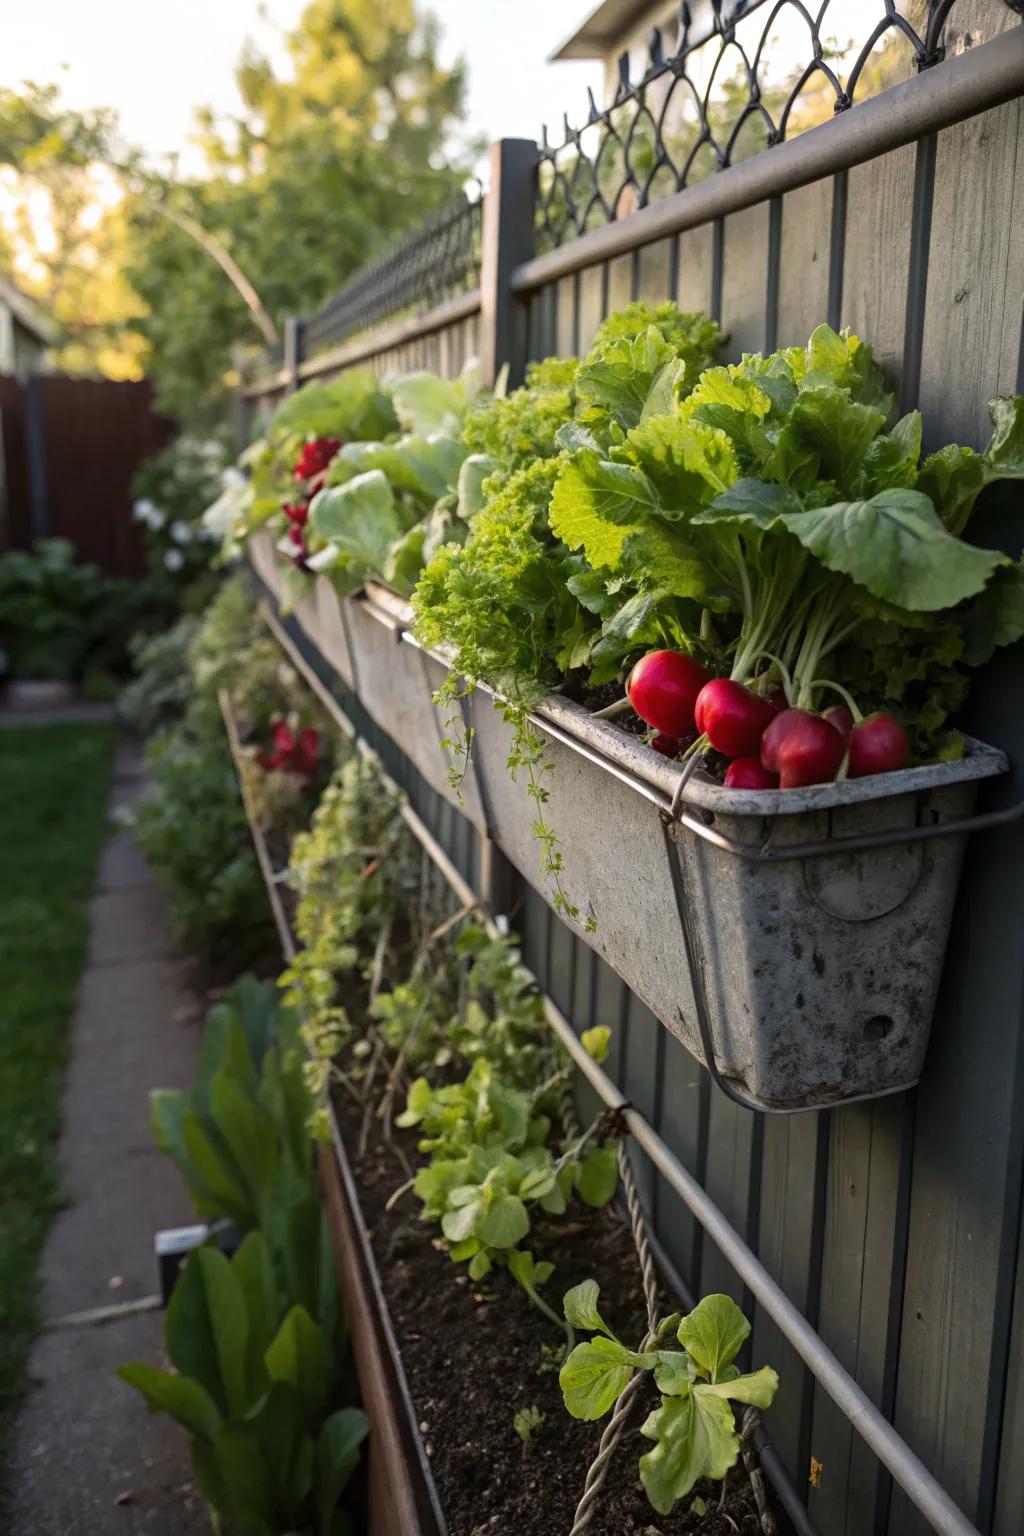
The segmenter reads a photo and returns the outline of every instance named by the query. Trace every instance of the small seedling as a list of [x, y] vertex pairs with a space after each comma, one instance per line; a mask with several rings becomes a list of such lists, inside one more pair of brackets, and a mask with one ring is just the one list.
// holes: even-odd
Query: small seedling
[[513, 1427], [525, 1446], [529, 1443], [532, 1436], [541, 1429], [545, 1421], [545, 1414], [534, 1405], [516, 1412], [513, 1418]]

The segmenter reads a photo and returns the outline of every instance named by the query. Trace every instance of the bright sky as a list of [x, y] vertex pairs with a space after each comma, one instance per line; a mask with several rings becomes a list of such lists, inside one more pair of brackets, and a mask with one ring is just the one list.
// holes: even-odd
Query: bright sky
[[[232, 72], [246, 38], [279, 55], [281, 32], [297, 22], [305, 0], [131, 0], [36, 0], [32, 3], [5, 6], [0, 41], [2, 83], [61, 81], [69, 106], [112, 106], [119, 112], [125, 137], [156, 155], [185, 149], [193, 106], [204, 104], [226, 112], [238, 105]], [[544, 59], [593, 8], [595, 0], [435, 0], [432, 7], [442, 22], [446, 62], [462, 52], [469, 64], [469, 130], [489, 136], [538, 136], [542, 121], [557, 127], [565, 109], [575, 121], [584, 118], [587, 85], [600, 86], [598, 63], [570, 62], [549, 66]]]

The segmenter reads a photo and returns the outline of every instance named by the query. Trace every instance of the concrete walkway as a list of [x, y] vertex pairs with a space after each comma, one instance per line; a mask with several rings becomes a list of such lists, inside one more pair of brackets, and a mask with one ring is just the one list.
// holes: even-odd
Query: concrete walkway
[[[68, 1204], [51, 1229], [42, 1260], [45, 1318], [146, 1298], [159, 1290], [152, 1244], [156, 1228], [189, 1224], [195, 1219], [184, 1186], [170, 1162], [155, 1151], [147, 1126], [150, 1087], [186, 1087], [191, 1081], [199, 1037], [200, 1011], [186, 984], [184, 963], [171, 944], [163, 903], [149, 870], [125, 830], [118, 830], [106, 847], [92, 907], [89, 952], [72, 1027], [72, 1055], [65, 1082], [60, 1156]], [[191, 1483], [186, 1438], [169, 1419], [149, 1416], [141, 1398], [114, 1376], [117, 1365], [136, 1358], [162, 1365], [163, 1313], [151, 1310], [102, 1324], [44, 1332], [30, 1358], [31, 1389], [18, 1418], [10, 1483], [13, 1508], [6, 1536], [186, 1536], [210, 1530], [206, 1509]], [[111, 811], [130, 802], [141, 782], [139, 751], [124, 743], [117, 754]]]

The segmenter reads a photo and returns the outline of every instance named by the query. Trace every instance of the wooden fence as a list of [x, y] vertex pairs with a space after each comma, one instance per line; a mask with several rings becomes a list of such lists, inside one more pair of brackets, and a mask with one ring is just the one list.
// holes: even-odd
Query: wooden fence
[[173, 426], [153, 409], [151, 385], [48, 374], [22, 378], [0, 376], [0, 547], [27, 548], [39, 537], [64, 537], [75, 545], [82, 559], [93, 562], [109, 575], [123, 577], [142, 575], [145, 565], [143, 544], [132, 518], [132, 480], [140, 464], [169, 443]]
[[[726, 1214], [838, 1357], [985, 1536], [1018, 1536], [1024, 1529], [1024, 1272], [1021, 1213], [1024, 1158], [1024, 828], [976, 836], [968, 853], [925, 1076], [916, 1090], [872, 1103], [790, 1116], [754, 1115], [725, 1099], [702, 1068], [538, 895], [520, 887], [520, 923], [527, 963], [580, 1031], [597, 1022], [613, 1027], [612, 1075]], [[985, 442], [989, 397], [1024, 389], [1024, 40], [1015, 8], [993, 0], [962, 0], [948, 26], [945, 62], [822, 125], [644, 209], [534, 256], [531, 249], [537, 147], [516, 141], [494, 147], [484, 215], [480, 289], [303, 360], [295, 328], [289, 365], [249, 387], [250, 401], [267, 401], [299, 380], [363, 361], [385, 370], [425, 365], [450, 373], [476, 348], [491, 374], [505, 361], [517, 378], [530, 358], [581, 352], [604, 316], [637, 296], [707, 311], [730, 333], [729, 356], [803, 341], [821, 319], [848, 326], [873, 343], [906, 408], [923, 409], [926, 449], [946, 441]], [[823, 1536], [917, 1536], [929, 1528], [741, 1286], [713, 1244], [649, 1166], [642, 1185], [663, 1245], [693, 1291], [729, 1290], [754, 1315], [753, 1358], [778, 1365], [783, 1384], [770, 1416], [771, 1433]], [[1007, 751], [1015, 770], [984, 802], [990, 809], [1024, 795], [1024, 666], [1017, 646], [976, 681], [966, 728]], [[475, 879], [471, 828], [409, 771], [405, 779], [442, 843]], [[1020, 494], [991, 509], [988, 533], [1019, 554], [1024, 533]]]

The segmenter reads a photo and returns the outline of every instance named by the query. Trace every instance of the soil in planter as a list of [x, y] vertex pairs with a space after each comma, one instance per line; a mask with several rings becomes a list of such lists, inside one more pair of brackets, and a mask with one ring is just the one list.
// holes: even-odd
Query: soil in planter
[[[573, 1421], [565, 1411], [557, 1379], [557, 1351], [565, 1338], [532, 1307], [503, 1269], [475, 1285], [438, 1245], [435, 1228], [418, 1221], [419, 1202], [410, 1193], [388, 1213], [384, 1203], [406, 1177], [393, 1152], [382, 1142], [371, 1143], [363, 1159], [354, 1164], [363, 1208], [420, 1424], [452, 1536], [566, 1536], [607, 1420], [592, 1425]], [[624, 1342], [640, 1341], [646, 1316], [630, 1230], [614, 1209], [594, 1212], [577, 1203], [565, 1217], [534, 1222], [530, 1251], [557, 1264], [544, 1293], [556, 1311], [566, 1290], [589, 1276], [600, 1280], [602, 1311]], [[749, 1483], [741, 1464], [731, 1473], [723, 1511], [718, 1512], [718, 1487], [698, 1487], [709, 1507], [704, 1517], [690, 1512], [694, 1494], [681, 1501], [670, 1518], [657, 1517], [638, 1481], [637, 1458], [650, 1445], [637, 1430], [658, 1399], [652, 1384], [642, 1391], [604, 1486], [591, 1536], [657, 1536], [667, 1532], [720, 1536], [758, 1536], [760, 1527]], [[336, 1104], [348, 1149], [358, 1145], [360, 1112], [348, 1099]], [[533, 1408], [544, 1417], [525, 1445], [512, 1425], [515, 1413]], [[416, 1161], [414, 1136], [400, 1136], [410, 1159]], [[784, 1516], [777, 1515], [780, 1534], [790, 1530]], [[663, 1311], [674, 1310], [665, 1297]]]

